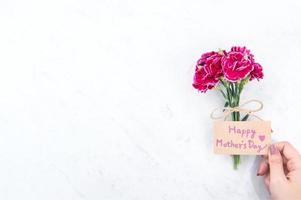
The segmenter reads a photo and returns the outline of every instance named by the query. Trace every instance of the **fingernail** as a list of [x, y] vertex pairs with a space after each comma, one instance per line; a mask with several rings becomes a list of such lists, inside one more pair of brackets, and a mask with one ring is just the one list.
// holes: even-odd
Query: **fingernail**
[[270, 149], [270, 154], [273, 155], [277, 153], [278, 151], [278, 150], [273, 143], [271, 146], [270, 144], [269, 151]]

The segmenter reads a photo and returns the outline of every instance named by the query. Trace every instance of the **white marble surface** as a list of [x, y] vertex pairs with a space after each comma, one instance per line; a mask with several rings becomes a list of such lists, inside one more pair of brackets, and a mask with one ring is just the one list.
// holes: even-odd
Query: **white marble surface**
[[261, 179], [256, 177], [257, 159], [253, 157], [243, 157], [243, 162], [238, 171], [233, 171], [231, 157], [212, 154], [210, 110], [222, 104], [222, 99], [213, 91], [205, 95], [197, 93], [191, 85], [195, 62], [203, 51], [220, 48], [228, 48], [232, 45], [245, 45], [249, 47], [263, 66], [266, 75], [263, 81], [249, 84], [245, 90], [242, 99], [257, 98], [265, 102], [265, 108], [260, 114], [263, 118], [272, 120], [275, 133], [273, 140], [288, 140], [301, 150], [300, 113], [300, 68], [301, 46], [300, 1], [279, 1], [163, 0], [54, 0], [50, 1], [32, 0], [0, 0], [0, 195], [0, 199], [7, 200], [150, 200], [251, 199], [269, 199]]

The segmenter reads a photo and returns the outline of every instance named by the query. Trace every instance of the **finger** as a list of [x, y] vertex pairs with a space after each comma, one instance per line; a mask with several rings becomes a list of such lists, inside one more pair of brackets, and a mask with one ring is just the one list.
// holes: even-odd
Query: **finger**
[[260, 156], [264, 159], [267, 159], [268, 157], [268, 155], [262, 155]]
[[279, 142], [274, 144], [277, 148], [283, 155], [287, 161], [291, 160], [292, 159], [300, 159], [300, 155], [299, 153], [290, 143], [286, 142]]
[[288, 172], [301, 171], [301, 157], [299, 153], [290, 143], [286, 142], [280, 142], [275, 144], [280, 151], [283, 155], [284, 163], [286, 164], [287, 172], [286, 174], [290, 173]]
[[270, 178], [269, 174], [267, 174], [264, 179], [264, 183], [269, 193], [271, 194], [270, 189]]
[[282, 153], [283, 164], [284, 163], [285, 164], [287, 164], [288, 160]]
[[277, 145], [272, 144], [271, 146], [270, 144], [268, 157], [270, 172], [270, 182], [277, 183], [280, 181], [285, 181], [287, 180], [285, 174], [284, 175], [283, 162], [282, 157], [280, 152], [276, 146]]
[[270, 177], [269, 172], [264, 178], [264, 182], [267, 188], [269, 189], [270, 183]]
[[301, 171], [301, 158], [296, 158], [288, 160], [286, 164], [287, 172]]
[[257, 172], [257, 176], [262, 176], [268, 173], [269, 168], [267, 159], [265, 158], [263, 159], [262, 159], [259, 165], [258, 171]]

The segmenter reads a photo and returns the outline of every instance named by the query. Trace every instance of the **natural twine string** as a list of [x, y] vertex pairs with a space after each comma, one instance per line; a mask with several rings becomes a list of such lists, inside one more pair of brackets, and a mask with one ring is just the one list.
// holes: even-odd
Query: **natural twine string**
[[[214, 109], [211, 113], [210, 117], [213, 119], [220, 119], [224, 118], [224, 121], [231, 113], [236, 112], [240, 112], [248, 114], [262, 121], [263, 121], [263, 119], [253, 113], [257, 112], [263, 109], [263, 103], [260, 101], [255, 99], [251, 99], [251, 100], [245, 102], [239, 106], [235, 107], [219, 107]], [[254, 109], [250, 109], [244, 108], [246, 106], [251, 103], [255, 103], [259, 106], [258, 107]], [[221, 112], [222, 114], [220, 115], [216, 115], [217, 110], [218, 111], [223, 111]]]
[[[210, 117], [213, 119], [220, 119], [224, 118], [225, 121], [226, 119], [231, 113], [236, 112], [242, 112], [250, 115], [262, 121], [264, 121], [263, 119], [258, 116], [254, 114], [253, 113], [257, 112], [263, 109], [263, 103], [260, 101], [255, 99], [251, 99], [251, 100], [245, 102], [239, 106], [235, 107], [219, 107], [214, 109], [211, 113]], [[242, 108], [245, 106], [251, 103], [255, 103], [259, 106], [258, 107], [254, 109], [250, 109]], [[222, 115], [217, 116], [213, 115], [219, 110], [223, 111], [222, 112]], [[274, 132], [271, 128], [271, 132], [274, 133]]]

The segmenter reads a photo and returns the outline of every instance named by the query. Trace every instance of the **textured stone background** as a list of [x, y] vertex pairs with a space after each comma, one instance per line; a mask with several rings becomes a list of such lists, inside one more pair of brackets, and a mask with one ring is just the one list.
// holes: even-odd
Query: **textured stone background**
[[32, 0], [0, 0], [0, 198], [7, 200], [83, 200], [163, 200], [236, 199], [268, 199], [261, 178], [256, 177], [258, 158], [245, 156], [238, 171], [232, 171], [232, 159], [228, 156], [217, 156], [212, 153], [212, 123], [208, 115], [212, 109], [222, 104], [222, 98], [214, 91], [202, 95], [191, 87], [195, 63], [202, 52], [222, 48], [227, 49], [234, 45], [247, 45], [264, 68], [265, 80], [248, 84], [243, 94], [242, 101], [254, 98], [262, 100], [266, 106], [259, 114], [262, 118], [271, 120], [275, 133], [272, 138], [277, 141], [288, 140], [301, 150], [300, 111], [300, 68], [301, 46], [300, 1], [276, 1], [168, 0], [54, 0], [50, 1]]

